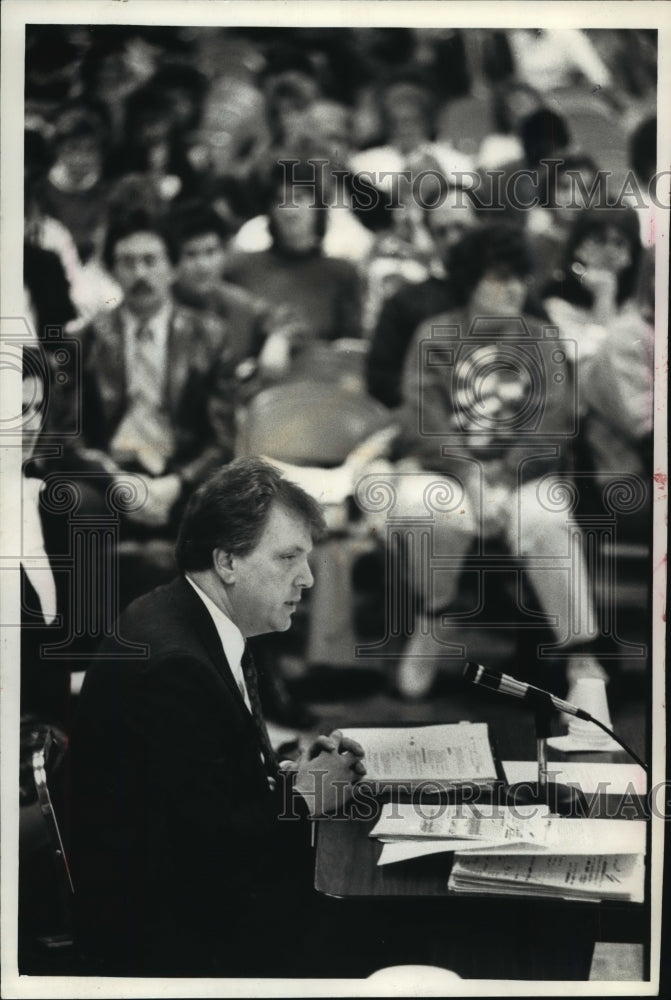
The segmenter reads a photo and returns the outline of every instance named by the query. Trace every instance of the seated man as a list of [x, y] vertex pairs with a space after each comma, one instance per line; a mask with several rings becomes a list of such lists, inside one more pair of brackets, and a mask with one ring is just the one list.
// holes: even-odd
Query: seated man
[[[176, 551], [180, 577], [135, 601], [119, 619], [124, 642], [108, 639], [86, 677], [73, 742], [73, 822], [75, 898], [79, 944], [90, 972], [103, 974], [217, 976], [309, 975], [312, 961], [325, 959], [317, 943], [325, 928], [308, 908], [311, 904], [312, 862], [306, 818], [334, 811], [348, 799], [357, 776], [365, 773], [360, 746], [337, 732], [317, 740], [308, 755], [277, 765], [260, 710], [256, 674], [246, 642], [255, 635], [288, 629], [301, 594], [313, 581], [307, 558], [325, 523], [318, 503], [259, 459], [240, 459], [216, 471], [191, 497], [182, 521]], [[278, 933], [283, 925], [291, 929], [291, 940]], [[128, 642], [138, 651], [129, 656]]]
[[[114, 481], [129, 471], [139, 476], [147, 492], [146, 500], [137, 510], [129, 511], [125, 527], [143, 535], [169, 532], [182, 502], [199, 479], [232, 455], [234, 432], [234, 386], [233, 363], [225, 329], [211, 317], [203, 316], [176, 304], [171, 289], [174, 276], [174, 247], [159, 223], [140, 210], [110, 225], [105, 246], [105, 261], [124, 292], [122, 305], [102, 314], [81, 331], [81, 432], [58, 466], [69, 473], [106, 472]], [[80, 401], [73, 395], [70, 401], [70, 419], [74, 419]], [[108, 482], [87, 478], [87, 482], [106, 490]]]
[[232, 232], [230, 227], [216, 211], [205, 204], [189, 202], [174, 210], [172, 222], [178, 255], [176, 274], [177, 278], [173, 290], [176, 301], [189, 307], [210, 312], [225, 323], [235, 361], [240, 362], [259, 353], [265, 339], [264, 320], [265, 310], [261, 299], [244, 289], [223, 279], [228, 253], [228, 242]]
[[[557, 637], [557, 654], [567, 659], [569, 680], [579, 675], [606, 676], [598, 661], [587, 651], [595, 636], [591, 588], [578, 530], [565, 501], [571, 491], [556, 478], [571, 466], [565, 451], [575, 416], [568, 365], [563, 340], [544, 337], [536, 320], [523, 314], [531, 266], [523, 235], [514, 228], [499, 225], [473, 230], [452, 250], [449, 263], [456, 308], [431, 318], [418, 328], [406, 358], [403, 392], [405, 402], [399, 467], [379, 470], [382, 478], [389, 474], [394, 498], [393, 519], [409, 519], [412, 582], [427, 620], [418, 624], [401, 660], [398, 682], [402, 693], [419, 698], [428, 692], [436, 672], [432, 657], [445, 656], [445, 646], [436, 641], [430, 617], [449, 609], [458, 594], [461, 565], [475, 539], [480, 540], [480, 554], [486, 554], [488, 539], [503, 539], [512, 554], [522, 559], [540, 604]], [[425, 553], [421, 537], [432, 511], [433, 550]], [[376, 514], [373, 525], [379, 538], [387, 525]], [[449, 564], [434, 572], [432, 557], [449, 559]]]

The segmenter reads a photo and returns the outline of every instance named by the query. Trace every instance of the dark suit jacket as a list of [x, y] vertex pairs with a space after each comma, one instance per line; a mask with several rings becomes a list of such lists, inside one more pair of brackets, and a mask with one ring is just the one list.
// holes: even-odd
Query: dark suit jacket
[[233, 355], [237, 363], [249, 357], [256, 357], [262, 348], [266, 335], [265, 326], [267, 309], [260, 298], [243, 288], [223, 280], [213, 289], [205, 293], [198, 293], [185, 287], [178, 282], [173, 286], [173, 293], [177, 302], [196, 310], [211, 313], [225, 324]]
[[[227, 664], [213, 620], [187, 581], [178, 579], [134, 601], [119, 619], [117, 637], [106, 641], [86, 675], [73, 736], [73, 854], [79, 943], [100, 974], [209, 975], [282, 974], [282, 949], [275, 949], [274, 922], [280, 914], [292, 924], [292, 913], [310, 894], [312, 862], [303, 802], [281, 779], [274, 791], [269, 788], [256, 729]], [[145, 653], [129, 655], [128, 643], [144, 645]], [[286, 802], [294, 819], [278, 820]]]
[[[187, 486], [197, 482], [216, 465], [232, 458], [234, 441], [234, 378], [232, 353], [223, 327], [213, 319], [176, 305], [171, 317], [166, 356], [166, 404], [176, 437], [175, 452], [166, 471], [178, 473]], [[81, 332], [82, 374], [82, 437], [78, 440], [86, 447], [107, 451], [127, 406], [127, 378], [123, 344], [122, 315], [118, 309], [100, 315]], [[77, 446], [70, 458], [77, 459]]]

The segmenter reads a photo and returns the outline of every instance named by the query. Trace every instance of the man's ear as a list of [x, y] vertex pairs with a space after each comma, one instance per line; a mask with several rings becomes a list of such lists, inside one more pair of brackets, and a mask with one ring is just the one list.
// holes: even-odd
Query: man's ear
[[236, 576], [233, 564], [233, 559], [232, 554], [221, 548], [217, 548], [213, 550], [213, 567], [215, 572], [224, 584], [229, 585], [235, 583]]

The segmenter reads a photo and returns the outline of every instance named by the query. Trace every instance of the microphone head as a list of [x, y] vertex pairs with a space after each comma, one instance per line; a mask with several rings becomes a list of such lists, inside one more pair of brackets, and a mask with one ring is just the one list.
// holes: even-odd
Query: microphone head
[[464, 679], [472, 683], [478, 683], [484, 668], [476, 663], [468, 661], [463, 672]]

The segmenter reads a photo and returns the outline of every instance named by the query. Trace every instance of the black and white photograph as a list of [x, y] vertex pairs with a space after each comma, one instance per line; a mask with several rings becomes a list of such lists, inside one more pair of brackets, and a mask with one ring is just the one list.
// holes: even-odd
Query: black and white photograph
[[2, 995], [6, 997], [663, 996], [671, 987], [664, 840], [671, 800], [666, 771], [667, 360], [671, 175], [671, 12], [665, 3], [366, 2], [6, 0], [2, 12], [2, 136], [0, 510]]

